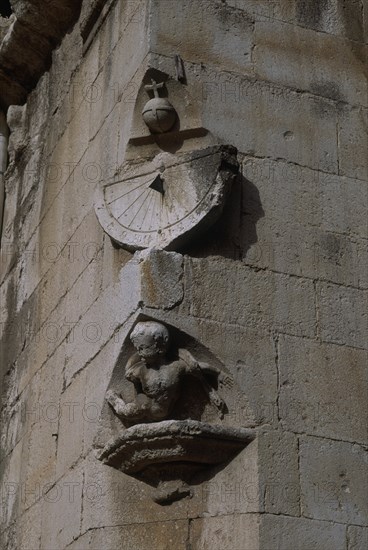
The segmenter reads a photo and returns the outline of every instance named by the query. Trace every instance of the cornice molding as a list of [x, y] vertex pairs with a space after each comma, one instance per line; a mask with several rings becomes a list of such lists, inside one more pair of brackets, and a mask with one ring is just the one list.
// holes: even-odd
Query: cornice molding
[[39, 79], [51, 64], [52, 52], [79, 17], [82, 0], [11, 0], [13, 12], [12, 21], [0, 45], [0, 108], [6, 110], [10, 105], [15, 104], [21, 105], [26, 101], [28, 93], [35, 87]]

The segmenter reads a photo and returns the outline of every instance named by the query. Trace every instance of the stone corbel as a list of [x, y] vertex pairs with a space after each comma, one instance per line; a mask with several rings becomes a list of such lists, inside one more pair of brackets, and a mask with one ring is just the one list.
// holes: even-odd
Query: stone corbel
[[[254, 430], [232, 425], [227, 403], [233, 401], [237, 392], [231, 375], [223, 364], [206, 348], [194, 338], [172, 325], [141, 313], [123, 344], [107, 390], [101, 420], [103, 441], [100, 434], [95, 442], [98, 459], [105, 464], [154, 487], [153, 499], [162, 506], [192, 495], [190, 484], [199, 483], [215, 474], [215, 467], [220, 468], [227, 464], [255, 438]], [[109, 432], [111, 437], [105, 439]]]

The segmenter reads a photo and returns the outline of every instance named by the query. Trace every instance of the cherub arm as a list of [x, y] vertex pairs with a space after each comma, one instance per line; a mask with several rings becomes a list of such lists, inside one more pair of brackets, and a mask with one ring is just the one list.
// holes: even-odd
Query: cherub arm
[[125, 375], [126, 379], [132, 382], [134, 382], [137, 380], [141, 381], [140, 380], [140, 375], [139, 377], [140, 371], [138, 364], [140, 363], [141, 359], [138, 353], [134, 353], [128, 360], [126, 365], [125, 368]]
[[209, 384], [204, 375], [204, 373], [209, 373], [218, 376], [221, 374], [220, 370], [205, 363], [198, 363], [191, 353], [184, 349], [179, 349], [178, 352], [179, 358], [186, 364], [186, 371], [196, 377], [200, 381], [208, 396], [211, 402], [218, 410], [222, 419], [227, 409], [226, 404], [213, 387]]
[[179, 349], [179, 357], [187, 364], [189, 368], [189, 372], [195, 375], [195, 372], [200, 370], [203, 374], [217, 377], [220, 383], [228, 387], [232, 387], [233, 381], [231, 377], [216, 367], [206, 363], [197, 361], [188, 350], [183, 349]]

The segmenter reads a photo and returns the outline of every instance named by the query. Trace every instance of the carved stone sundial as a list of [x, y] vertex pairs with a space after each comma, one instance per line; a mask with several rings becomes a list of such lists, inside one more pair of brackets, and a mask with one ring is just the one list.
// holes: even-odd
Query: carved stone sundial
[[121, 179], [105, 184], [99, 189], [96, 204], [96, 213], [103, 228], [116, 242], [127, 249], [134, 250], [155, 247], [169, 250], [185, 244], [195, 232], [206, 229], [221, 215], [227, 195], [238, 170], [235, 148], [228, 146], [212, 146], [195, 152], [183, 154], [160, 153], [151, 161], [127, 166]]
[[125, 159], [118, 176], [112, 181], [102, 181], [98, 187], [95, 208], [98, 219], [104, 230], [117, 244], [131, 251], [152, 248], [176, 250], [207, 229], [219, 218], [239, 169], [236, 148], [229, 145], [222, 145], [203, 127], [196, 103], [183, 84], [172, 82], [165, 73], [149, 68], [142, 82], [135, 104], [130, 137], [125, 154]]

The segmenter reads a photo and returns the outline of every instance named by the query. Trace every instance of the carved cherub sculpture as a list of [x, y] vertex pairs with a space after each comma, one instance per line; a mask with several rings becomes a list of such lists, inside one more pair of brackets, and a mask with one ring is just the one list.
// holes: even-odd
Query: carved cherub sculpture
[[137, 351], [128, 361], [125, 370], [125, 377], [134, 384], [135, 396], [133, 402], [127, 403], [115, 391], [107, 391], [106, 399], [117, 415], [133, 424], [145, 422], [154, 422], [170, 418], [171, 413], [182, 392], [183, 381], [185, 377], [190, 376], [194, 377], [200, 381], [207, 394], [210, 401], [218, 410], [222, 418], [226, 408], [225, 403], [208, 381], [206, 375], [215, 376], [221, 383], [230, 384], [232, 380], [223, 374], [220, 370], [205, 363], [198, 362], [187, 350], [179, 349], [175, 359], [168, 358], [167, 354], [169, 346], [169, 331], [163, 324], [152, 321], [138, 322], [131, 334], [131, 340]]

